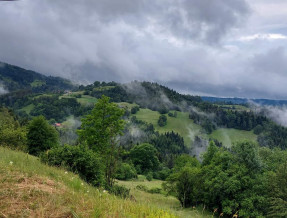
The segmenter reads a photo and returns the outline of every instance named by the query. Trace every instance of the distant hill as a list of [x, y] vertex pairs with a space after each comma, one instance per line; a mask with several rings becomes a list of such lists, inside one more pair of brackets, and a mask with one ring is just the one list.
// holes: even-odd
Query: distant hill
[[59, 77], [45, 76], [36, 72], [8, 64], [0, 62], [0, 83], [6, 91], [12, 92], [22, 90], [30, 90], [34, 92], [42, 92], [71, 89], [75, 86], [68, 80]]
[[213, 103], [217, 103], [232, 104], [248, 104], [251, 102], [253, 102], [257, 104], [264, 105], [280, 106], [287, 105], [287, 100], [281, 100], [263, 99], [256, 99], [238, 98], [223, 98], [215, 97], [201, 96], [202, 100]]

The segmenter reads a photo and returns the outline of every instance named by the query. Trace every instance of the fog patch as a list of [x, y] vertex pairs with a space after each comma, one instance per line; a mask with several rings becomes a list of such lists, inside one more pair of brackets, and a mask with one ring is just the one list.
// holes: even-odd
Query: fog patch
[[208, 140], [203, 138], [199, 136], [196, 136], [193, 142], [193, 146], [191, 151], [191, 155], [198, 157], [196, 158], [200, 160], [201, 160], [201, 157], [202, 153], [206, 151], [208, 147], [209, 143], [209, 141]]
[[65, 122], [65, 124], [63, 124], [63, 128], [62, 128], [59, 130], [60, 134], [60, 140], [61, 144], [66, 144], [75, 145], [77, 141], [78, 137], [76, 131], [81, 125], [81, 121], [73, 116], [70, 116]]
[[[0, 95], [7, 94], [8, 92], [8, 90], [6, 90], [2, 82], [0, 80]], [[0, 66], [1, 68], [1, 64], [0, 62]]]

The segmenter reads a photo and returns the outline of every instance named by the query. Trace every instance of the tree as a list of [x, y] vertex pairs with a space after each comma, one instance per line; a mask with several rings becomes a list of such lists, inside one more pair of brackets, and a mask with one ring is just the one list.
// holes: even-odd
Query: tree
[[9, 148], [22, 150], [26, 151], [26, 128], [21, 126], [17, 120], [13, 115], [13, 113], [6, 108], [0, 108], [0, 145], [9, 147]]
[[90, 149], [100, 154], [105, 162], [105, 175], [106, 181], [108, 186], [112, 186], [114, 182], [115, 177], [117, 160], [119, 155], [119, 148], [117, 145], [117, 137], [122, 131], [124, 129], [125, 121], [121, 119], [124, 114], [124, 110], [119, 108], [115, 103], [110, 103], [110, 97], [102, 96], [95, 105], [95, 106], [89, 115], [82, 119], [82, 123], [81, 128], [78, 132], [79, 137], [80, 141], [86, 143]]
[[39, 116], [39, 117], [34, 118], [31, 122], [28, 127], [27, 140], [28, 151], [30, 154], [38, 156], [41, 152], [45, 151], [53, 147], [58, 145], [59, 138], [58, 133], [55, 128], [49, 125], [47, 121], [43, 116]]
[[159, 119], [158, 120], [158, 125], [161, 127], [165, 126], [167, 123], [167, 117], [164, 115], [160, 115]]
[[157, 156], [157, 152], [156, 148], [153, 145], [145, 143], [144, 144], [138, 145], [133, 148], [132, 149], [130, 152], [130, 157], [139, 173], [146, 173], [150, 171], [153, 171], [157, 169], [159, 165], [159, 161]]

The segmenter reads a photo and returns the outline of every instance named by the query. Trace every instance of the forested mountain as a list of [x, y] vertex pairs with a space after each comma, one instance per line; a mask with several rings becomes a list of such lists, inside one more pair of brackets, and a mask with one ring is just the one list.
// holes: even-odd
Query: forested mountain
[[22, 68], [12, 65], [0, 62], [0, 81], [6, 90], [10, 92], [21, 90], [31, 90], [34, 92], [43, 92], [60, 90], [71, 89], [75, 86], [71, 82], [65, 79], [59, 77], [45, 76], [36, 72], [30, 70], [26, 70]]
[[[124, 84], [113, 82], [95, 82], [91, 85], [75, 87], [69, 82], [60, 78], [48, 77], [10, 65], [5, 64], [0, 70], [1, 81], [10, 92], [0, 96], [0, 146], [23, 151], [39, 157], [46, 164], [64, 168], [74, 173], [93, 186], [106, 189], [110, 193], [124, 198], [153, 199], [153, 193], [157, 194], [154, 202], [161, 201], [159, 205], [166, 204], [166, 194], [183, 208], [190, 207], [202, 207], [217, 216], [228, 217], [235, 215], [241, 217], [286, 216], [286, 168], [287, 128], [272, 121], [264, 111], [254, 111], [247, 104], [213, 103], [204, 100], [198, 96], [184, 95], [157, 83], [135, 81]], [[151, 188], [140, 183], [142, 178], [152, 184]], [[185, 217], [190, 215], [191, 210], [186, 210], [187, 214], [180, 216]], [[139, 184], [131, 189], [134, 183]], [[195, 210], [193, 216], [199, 212]]]

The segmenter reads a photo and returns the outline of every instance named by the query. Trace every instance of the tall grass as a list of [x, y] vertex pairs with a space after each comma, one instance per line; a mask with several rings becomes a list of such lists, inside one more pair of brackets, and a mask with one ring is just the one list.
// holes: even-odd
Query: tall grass
[[95, 188], [82, 181], [78, 176], [62, 169], [47, 166], [41, 163], [37, 158], [21, 152], [11, 150], [0, 146], [0, 217], [12, 216], [28, 217], [32, 216], [37, 217], [126, 217], [176, 217], [167, 210], [160, 209], [140, 203], [121, 199], [109, 194], [103, 190]]

